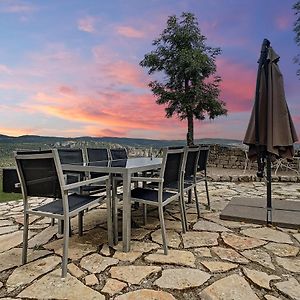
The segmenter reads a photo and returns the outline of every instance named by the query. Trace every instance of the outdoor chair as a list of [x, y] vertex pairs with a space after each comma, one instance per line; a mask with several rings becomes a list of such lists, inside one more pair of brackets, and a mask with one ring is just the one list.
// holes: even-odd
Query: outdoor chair
[[[154, 189], [146, 187], [136, 187], [131, 192], [131, 201], [158, 207], [159, 216], [163, 242], [164, 254], [168, 254], [167, 238], [164, 220], [164, 212], [163, 208], [172, 201], [178, 200], [180, 209], [183, 233], [186, 231], [185, 224], [184, 210], [180, 190], [180, 185], [182, 184], [184, 159], [184, 149], [176, 149], [172, 150], [168, 149], [164, 149], [163, 154], [163, 159], [159, 177], [132, 177], [132, 182], [158, 182], [158, 189]], [[165, 188], [170, 185], [174, 185], [177, 186], [177, 191], [166, 191]]]
[[[77, 215], [82, 216], [80, 213], [92, 205], [97, 204], [104, 200], [104, 197], [86, 195], [82, 195], [75, 193], [70, 193], [70, 191], [84, 185], [99, 182], [105, 182], [107, 190], [108, 230], [108, 239], [111, 244], [112, 238], [113, 240], [111, 227], [110, 190], [110, 181], [109, 176], [105, 176], [97, 178], [65, 185], [65, 182], [57, 150], [54, 149], [37, 152], [16, 152], [14, 153], [23, 196], [24, 208], [23, 248], [22, 255], [22, 265], [27, 262], [29, 215], [35, 215], [43, 217], [55, 218], [63, 222], [64, 229], [63, 236], [62, 278], [66, 277], [67, 273], [69, 230], [70, 218]], [[30, 204], [32, 197], [46, 197], [54, 200], [38, 206], [35, 205], [31, 207]], [[78, 219], [79, 234], [81, 235], [83, 231], [82, 226], [82, 217]]]
[[111, 157], [112, 160], [125, 159], [129, 158], [128, 157], [128, 156], [127, 152], [125, 148], [117, 148], [115, 149], [110, 149], [110, 153]]
[[[107, 162], [110, 160], [109, 151], [107, 148], [86, 148], [86, 162], [88, 163]], [[90, 185], [82, 188], [82, 192], [87, 192], [91, 194], [93, 194], [105, 191], [106, 188], [105, 185]], [[89, 174], [89, 178], [94, 178], [104, 176], [109, 174], [105, 173], [90, 172]]]
[[201, 146], [200, 149], [198, 164], [197, 173], [198, 174], [197, 178], [197, 182], [204, 181], [205, 183], [206, 194], [207, 200], [207, 205], [209, 210], [210, 208], [210, 201], [208, 188], [207, 177], [207, 164], [210, 148], [209, 150], [209, 146]]

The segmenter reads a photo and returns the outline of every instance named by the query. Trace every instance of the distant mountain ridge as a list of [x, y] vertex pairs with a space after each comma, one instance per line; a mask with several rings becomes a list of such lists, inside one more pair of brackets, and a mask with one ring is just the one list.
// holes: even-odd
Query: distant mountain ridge
[[[157, 140], [153, 139], [133, 138], [107, 137], [93, 137], [89, 136], [75, 137], [74, 138], [68, 137], [39, 136], [37, 135], [24, 135], [16, 137], [9, 136], [0, 134], [0, 143], [51, 143], [71, 141], [89, 141], [111, 143], [131, 146], [134, 147], [164, 147], [172, 145], [185, 145], [187, 141], [183, 140]], [[241, 144], [243, 141], [233, 139], [211, 138], [206, 138], [202, 139], [196, 139], [194, 143], [207, 144], [217, 144], [226, 145]]]

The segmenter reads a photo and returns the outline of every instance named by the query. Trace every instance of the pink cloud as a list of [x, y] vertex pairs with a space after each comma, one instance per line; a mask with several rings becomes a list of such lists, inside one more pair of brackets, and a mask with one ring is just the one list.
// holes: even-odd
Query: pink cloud
[[1, 12], [10, 13], [25, 13], [32, 12], [37, 10], [37, 7], [34, 6], [24, 1], [10, 0], [11, 1], [6, 0], [2, 0], [2, 1], [0, 4], [0, 10]]
[[95, 32], [95, 25], [96, 19], [94, 17], [90, 16], [87, 16], [83, 18], [78, 20], [77, 27], [80, 31], [82, 31], [86, 32], [91, 33]]
[[292, 22], [294, 21], [292, 21], [290, 16], [288, 15], [281, 15], [276, 17], [275, 22], [276, 27], [280, 30], [284, 30], [289, 29], [292, 27]]
[[118, 26], [116, 29], [116, 31], [119, 35], [130, 38], [143, 38], [145, 35], [146, 34], [142, 31], [134, 28], [130, 26]]

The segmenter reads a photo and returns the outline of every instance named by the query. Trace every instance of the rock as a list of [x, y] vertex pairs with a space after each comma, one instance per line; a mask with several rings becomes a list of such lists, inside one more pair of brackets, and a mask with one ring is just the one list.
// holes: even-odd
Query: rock
[[194, 250], [197, 256], [204, 257], [212, 257], [211, 253], [209, 248], [205, 247], [201, 247], [203, 248], [195, 248]]
[[298, 300], [300, 299], [300, 285], [298, 281], [294, 278], [289, 278], [288, 281], [280, 282], [275, 284], [275, 285], [277, 288], [279, 290], [284, 294], [291, 298], [291, 299]]
[[[22, 249], [20, 248], [14, 248], [2, 253], [0, 253], [0, 272], [15, 267], [20, 266], [21, 264]], [[27, 261], [28, 263], [32, 261], [50, 254], [53, 254], [49, 251], [45, 250], [38, 250], [28, 249], [27, 256]]]
[[238, 275], [234, 274], [221, 279], [215, 282], [203, 290], [200, 294], [200, 299], [207, 300], [218, 300], [222, 299], [239, 300], [259, 300], [259, 299], [244, 278]]
[[282, 300], [279, 298], [275, 297], [271, 295], [266, 295], [264, 296], [266, 300]]
[[106, 293], [110, 295], [113, 295], [119, 292], [124, 289], [127, 285], [127, 284], [118, 280], [114, 279], [108, 278], [106, 283], [103, 289], [102, 290], [103, 293]]
[[28, 241], [28, 246], [29, 248], [33, 248], [33, 247], [46, 244], [58, 231], [58, 226], [51, 226], [49, 227], [48, 227], [36, 235]]
[[300, 233], [295, 234], [293, 235], [295, 239], [297, 239], [300, 244]]
[[262, 227], [260, 228], [252, 228], [246, 229], [241, 231], [241, 233], [247, 236], [255, 238], [269, 241], [279, 243], [293, 244], [292, 240], [288, 234], [268, 227]]
[[228, 245], [238, 250], [243, 250], [255, 248], [266, 244], [267, 242], [255, 238], [238, 236], [239, 235], [224, 232], [224, 233], [221, 234], [223, 241]]
[[168, 251], [168, 255], [164, 255], [163, 250], [158, 250], [156, 253], [146, 256], [145, 259], [148, 262], [164, 264], [171, 264], [187, 266], [191, 267], [195, 267], [195, 257], [194, 257], [193, 253], [189, 252], [190, 251], [176, 250], [170, 250]]
[[272, 280], [280, 279], [281, 278], [275, 275], [269, 275], [266, 273], [254, 270], [249, 269], [244, 267], [243, 270], [244, 274], [254, 283], [257, 285], [266, 289], [271, 290], [270, 283], [271, 279]]
[[201, 262], [209, 271], [214, 273], [225, 272], [238, 267], [238, 265], [236, 264], [226, 262], [214, 261], [201, 261]]
[[87, 286], [92, 286], [98, 284], [99, 284], [99, 280], [98, 279], [95, 275], [96, 274], [90, 274], [85, 277], [85, 282]]
[[110, 256], [110, 249], [108, 245], [106, 244], [104, 244], [101, 249], [100, 252], [102, 255], [106, 256]]
[[255, 262], [265, 267], [275, 270], [275, 268], [271, 260], [271, 259], [270, 255], [263, 250], [261, 249], [255, 249], [251, 250], [246, 250], [241, 253], [244, 256], [250, 260]]
[[0, 290], [3, 286], [3, 284], [0, 280]]
[[153, 283], [161, 288], [181, 290], [194, 287], [198, 287], [204, 284], [211, 276], [207, 273], [197, 269], [185, 268], [179, 269], [167, 269], [162, 271], [162, 276]]
[[95, 300], [105, 300], [105, 296], [86, 286], [81, 282], [77, 279], [69, 274], [68, 274], [64, 281], [61, 278], [61, 271], [58, 269], [44, 276], [40, 279], [35, 282], [20, 293], [17, 297], [26, 298], [49, 299], [49, 293], [51, 293], [51, 299], [65, 299], [80, 300], [84, 299]]
[[[167, 230], [167, 236], [168, 246], [174, 248], [178, 248], [181, 242], [180, 235], [180, 234], [173, 230]], [[157, 230], [151, 234], [151, 237], [153, 241], [157, 243], [162, 245], [162, 241], [161, 230], [159, 229]]]
[[176, 300], [176, 298], [174, 297], [169, 293], [163, 291], [159, 291], [144, 289], [140, 290], [139, 290], [127, 293], [119, 296], [114, 299], [117, 300], [139, 300], [144, 299], [144, 300], [148, 299], [155, 300]]
[[79, 278], [85, 275], [85, 273], [78, 267], [73, 263], [69, 263], [71, 264], [68, 264], [68, 269], [71, 274], [77, 278]]
[[11, 226], [8, 226], [0, 227], [0, 235], [8, 233], [14, 232], [18, 230], [19, 226], [15, 225]]
[[115, 259], [116, 258], [105, 257], [100, 255], [96, 253], [92, 253], [94, 254], [91, 254], [82, 258], [80, 262], [80, 266], [92, 273], [99, 273], [105, 270], [107, 267], [118, 264], [119, 260]]
[[15, 225], [14, 224], [11, 220], [3, 219], [5, 220], [0, 220], [0, 227], [11, 226]]
[[122, 266], [112, 267], [110, 270], [111, 277], [123, 281], [133, 284], [140, 284], [141, 281], [151, 274], [159, 272], [161, 269], [160, 267], [150, 266], [136, 266], [130, 265], [132, 266]]
[[37, 260], [26, 264], [14, 270], [12, 274], [9, 277], [6, 283], [7, 289], [9, 292], [15, 289], [21, 285], [29, 284], [34, 280], [44, 274], [54, 269], [57, 265], [61, 263], [61, 258], [56, 256], [48, 256], [48, 257]]
[[218, 245], [218, 241], [217, 240], [219, 236], [219, 234], [218, 233], [206, 232], [188, 232], [182, 235], [184, 247], [185, 248], [208, 246], [214, 246]]
[[198, 221], [193, 227], [193, 230], [200, 231], [207, 231], [218, 232], [222, 232], [231, 231], [231, 230], [221, 225], [217, 224], [216, 223], [204, 220], [200, 220], [202, 221]]
[[276, 257], [276, 259], [277, 263], [285, 269], [294, 273], [300, 273], [300, 257], [294, 258], [296, 259], [290, 258], [284, 258]]
[[231, 262], [243, 264], [247, 264], [249, 261], [244, 257], [234, 250], [229, 248], [217, 247], [213, 247], [212, 250], [215, 254], [219, 256], [222, 260], [230, 261]]
[[131, 239], [134, 240], [140, 240], [144, 239], [146, 235], [147, 235], [152, 231], [148, 230], [144, 229], [146, 228], [136, 228], [132, 229]]
[[291, 245], [285, 244], [273, 243], [269, 243], [263, 247], [272, 252], [276, 255], [282, 257], [297, 256], [297, 255], [299, 252], [299, 248]]
[[15, 247], [21, 243], [22, 243], [23, 239], [23, 231], [17, 231], [12, 233], [1, 235], [0, 238], [0, 253], [8, 250], [14, 247]]

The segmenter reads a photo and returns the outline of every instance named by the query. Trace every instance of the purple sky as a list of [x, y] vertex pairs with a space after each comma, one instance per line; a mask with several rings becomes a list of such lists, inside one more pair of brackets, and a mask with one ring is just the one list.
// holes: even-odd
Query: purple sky
[[274, 49], [281, 57], [279, 65], [284, 77], [286, 97], [297, 131], [300, 132], [300, 82], [296, 75], [297, 65], [293, 64], [293, 58], [299, 51], [294, 41], [293, 24], [296, 20], [292, 7], [295, 1], [254, 0], [250, 1], [240, 0], [150, 0], [146, 1], [134, 0], [89, 1], [69, 0], [34, 1], [0, 0], [0, 134], [15, 135], [30, 134], [64, 136], [118, 136], [166, 139], [186, 139], [186, 121], [180, 122], [177, 118], [165, 119], [164, 106], [158, 106], [147, 85], [151, 79], [139, 65], [145, 53], [152, 50], [151, 42], [165, 29], [168, 16], [185, 12], [192, 12], [197, 16], [202, 33], [207, 37], [207, 44], [214, 47], [221, 47], [222, 53], [217, 60], [217, 73], [222, 76], [221, 99], [227, 103], [228, 116], [219, 118], [213, 121], [195, 121], [195, 138], [215, 137], [243, 139], [253, 103], [258, 58], [263, 38], [269, 38]]

